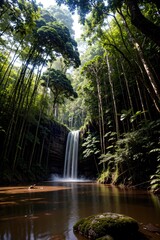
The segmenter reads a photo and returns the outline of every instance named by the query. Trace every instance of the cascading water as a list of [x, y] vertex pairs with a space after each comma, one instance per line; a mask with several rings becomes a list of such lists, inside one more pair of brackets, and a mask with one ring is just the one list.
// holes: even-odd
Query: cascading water
[[69, 132], [67, 139], [66, 147], [65, 158], [64, 169], [63, 178], [66, 178], [77, 179], [78, 165], [78, 156], [79, 138], [79, 130], [77, 130], [75, 131]]

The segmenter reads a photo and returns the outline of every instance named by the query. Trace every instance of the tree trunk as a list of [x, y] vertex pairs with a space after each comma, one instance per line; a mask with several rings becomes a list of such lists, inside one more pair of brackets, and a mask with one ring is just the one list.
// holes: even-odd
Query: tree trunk
[[[123, 101], [122, 107], [123, 105], [125, 110], [126, 109], [127, 109], [126, 101], [125, 90], [122, 84], [122, 81], [123, 83], [121, 76], [120, 78], [121, 73], [119, 67], [120, 64], [122, 59], [115, 59], [116, 63], [117, 71], [118, 73], [118, 77], [120, 85], [122, 95]], [[122, 121], [123, 128], [123, 132], [125, 132], [129, 131], [130, 127], [129, 128], [130, 123], [129, 125], [129, 121], [130, 120], [126, 119], [127, 123], [127, 128], [125, 125], [124, 121]], [[122, 108], [121, 111], [123, 110]]]
[[160, 91], [159, 87], [156, 82], [152, 73], [144, 56], [143, 52], [140, 46], [137, 42], [134, 42], [134, 46], [136, 47], [138, 53], [144, 68], [149, 79], [153, 89], [155, 93], [159, 100], [160, 100]]
[[109, 82], [111, 89], [112, 97], [114, 109], [115, 124], [116, 128], [117, 138], [119, 138], [119, 129], [118, 118], [117, 107], [115, 95], [114, 90], [113, 84], [111, 76], [111, 70], [110, 66], [109, 59], [108, 55], [106, 55], [106, 59], [108, 70], [108, 76]]
[[43, 153], [44, 149], [45, 138], [47, 137], [43, 136], [43, 140], [41, 145], [41, 149], [39, 158], [39, 162], [38, 162], [41, 167]]
[[103, 108], [102, 97], [100, 84], [100, 80], [98, 76], [99, 68], [96, 72], [95, 68], [94, 71], [96, 79], [97, 88], [98, 96], [98, 101], [99, 117], [99, 125], [100, 129], [101, 143], [101, 149], [103, 154], [105, 154], [105, 141], [104, 137], [105, 133], [104, 127], [104, 123]]
[[155, 93], [150, 85], [150, 84], [151, 83], [146, 81], [146, 77], [144, 76], [144, 72], [139, 63], [136, 62], [137, 65], [141, 73], [142, 78], [140, 78], [141, 81], [145, 87], [149, 94], [154, 104], [154, 105], [158, 112], [160, 112], [159, 100], [158, 99]]
[[[126, 86], [128, 96], [129, 100], [130, 107], [131, 109], [132, 115], [134, 115], [134, 109], [131, 95], [129, 86], [127, 77], [126, 76], [126, 75], [123, 63], [121, 63], [122, 69], [123, 70], [124, 78]], [[134, 125], [132, 121], [132, 126], [134, 130]]]
[[[120, 16], [121, 16], [124, 21], [125, 26], [131, 40], [133, 45], [136, 50], [138, 56], [143, 66], [143, 71], [141, 67], [140, 66], [140, 70], [144, 72], [144, 73], [141, 74], [144, 75], [145, 72], [146, 73], [148, 77], [149, 82], [148, 80], [147, 82], [147, 78], [143, 78], [144, 84], [144, 85], [147, 89], [150, 94], [151, 97], [158, 112], [160, 112], [159, 99], [160, 101], [160, 90], [158, 85], [155, 80], [151, 70], [149, 67], [149, 65], [145, 57], [141, 48], [141, 47], [132, 33], [130, 29], [122, 12], [123, 11], [119, 11]], [[130, 1], [133, 2], [135, 1]], [[135, 62], [137, 65], [136, 61]]]
[[136, 79], [136, 83], [139, 95], [141, 105], [144, 116], [145, 122], [147, 120], [146, 111], [144, 105], [144, 103], [141, 91], [139, 84], [138, 79]]
[[139, 6], [138, 5], [138, 1], [136, 0], [126, 0], [126, 3], [129, 9], [131, 16], [131, 20], [132, 24], [140, 30], [144, 35], [148, 37], [155, 43], [160, 47], [160, 27], [155, 25], [155, 24], [150, 21], [145, 17], [143, 15], [140, 10]]

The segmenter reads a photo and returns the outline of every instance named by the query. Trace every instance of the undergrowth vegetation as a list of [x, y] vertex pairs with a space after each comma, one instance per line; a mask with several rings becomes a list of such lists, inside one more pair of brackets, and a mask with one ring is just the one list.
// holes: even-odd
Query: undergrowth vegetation
[[142, 126], [138, 129], [132, 132], [124, 134], [120, 139], [116, 141], [112, 147], [112, 151], [113, 152], [109, 151], [105, 154], [101, 155], [100, 159], [100, 164], [105, 164], [106, 168], [100, 176], [98, 180], [100, 182], [106, 183], [121, 184], [131, 186], [143, 187], [150, 186], [152, 190], [157, 191], [160, 187], [160, 147], [159, 149], [160, 142], [159, 138], [160, 120], [151, 122], [147, 122]]

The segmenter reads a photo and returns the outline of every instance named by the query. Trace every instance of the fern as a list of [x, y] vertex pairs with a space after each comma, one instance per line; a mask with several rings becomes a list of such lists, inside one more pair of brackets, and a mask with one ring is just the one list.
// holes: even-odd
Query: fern
[[101, 174], [99, 178], [98, 177], [98, 182], [101, 183], [108, 183], [108, 181], [109, 181], [111, 177], [109, 167], [107, 170], [102, 173]]
[[159, 192], [160, 190], [160, 163], [157, 167], [157, 169], [154, 175], [151, 175], [150, 179], [151, 179], [150, 183], [151, 187], [151, 190], [155, 192]]
[[[155, 192], [160, 192], [160, 148], [155, 148], [151, 150], [150, 153], [156, 153], [158, 154], [157, 158], [157, 162], [159, 163], [156, 170], [155, 174], [151, 175], [150, 180], [151, 180], [150, 182], [151, 190]], [[160, 142], [158, 142], [158, 145], [160, 145]]]

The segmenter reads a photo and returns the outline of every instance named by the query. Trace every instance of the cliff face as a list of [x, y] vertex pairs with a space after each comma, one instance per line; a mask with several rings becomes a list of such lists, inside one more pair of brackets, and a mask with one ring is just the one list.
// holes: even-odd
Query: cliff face
[[[0, 171], [0, 185], [5, 184], [14, 184], [22, 182], [30, 182], [34, 183], [43, 181], [48, 179], [50, 173], [57, 174], [63, 174], [63, 169], [65, 154], [66, 141], [69, 130], [64, 126], [56, 122], [49, 119], [44, 115], [41, 116], [37, 115], [32, 118], [34, 119], [24, 119], [24, 115], [20, 115], [15, 126], [14, 134], [10, 136], [6, 136], [3, 132], [7, 133], [7, 129], [9, 128], [9, 122], [6, 121], [6, 128], [3, 127], [5, 131], [0, 131], [0, 138], [1, 144], [0, 148], [1, 152]], [[5, 143], [7, 138], [8, 143], [7, 148]], [[8, 121], [12, 116], [8, 117]]]
[[51, 136], [50, 145], [49, 160], [49, 164], [48, 162], [49, 168], [49, 173], [57, 174], [62, 175], [63, 173], [64, 162], [65, 156], [65, 152], [67, 136], [69, 131], [65, 126], [59, 124], [54, 122], [51, 127]]

